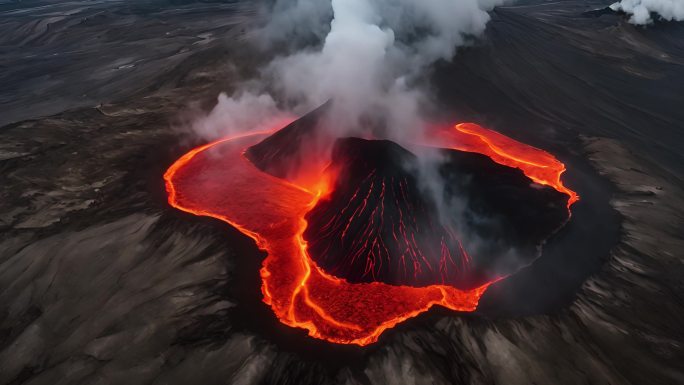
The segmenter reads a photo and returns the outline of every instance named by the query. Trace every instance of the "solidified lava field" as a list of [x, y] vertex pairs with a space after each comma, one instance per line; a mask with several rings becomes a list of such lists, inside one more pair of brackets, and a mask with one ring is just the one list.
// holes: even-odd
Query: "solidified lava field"
[[[483, 35], [457, 50], [454, 60], [435, 62], [423, 79], [434, 92], [434, 123], [441, 129], [424, 141], [405, 142], [350, 136], [335, 139], [329, 163], [315, 164], [318, 171], [332, 170], [335, 178], [301, 189], [308, 178], [287, 179], [290, 166], [307, 166], [299, 137], [284, 129], [292, 119], [266, 127], [262, 133], [220, 142], [182, 129], [213, 108], [218, 94], [259, 76], [258, 66], [272, 59], [280, 47], [259, 51], [248, 43], [252, 24], [260, 21], [261, 2], [168, 0], [63, 2], [34, 0], [0, 3], [0, 275], [0, 384], [531, 384], [679, 384], [684, 382], [684, 302], [684, 167], [681, 96], [684, 85], [684, 24], [657, 20], [645, 27], [632, 25], [625, 15], [605, 10], [612, 0], [527, 0], [494, 8]], [[443, 248], [431, 249], [436, 236], [459, 265], [467, 252], [472, 267], [420, 274], [393, 264], [372, 267], [339, 261], [361, 249], [345, 234], [375, 232], [382, 241], [394, 239], [392, 226], [372, 221], [397, 216], [410, 204], [434, 213], [433, 205], [403, 171], [420, 166], [425, 147], [440, 148], [440, 176], [458, 197], [470, 193], [466, 213], [497, 214], [504, 226], [478, 227], [466, 220], [469, 236], [447, 230], [431, 213], [415, 219], [425, 227], [415, 227], [416, 245], [439, 261]], [[264, 289], [274, 257], [259, 234], [274, 235], [274, 217], [305, 241], [315, 276], [343, 280], [352, 288], [365, 285], [399, 287], [401, 292], [425, 293], [420, 313], [393, 305], [410, 303], [393, 292], [383, 308], [362, 289], [356, 297], [326, 297], [342, 301], [354, 298], [362, 313], [385, 310], [411, 316], [380, 330], [381, 318], [365, 329], [350, 315], [321, 321], [319, 289], [295, 296], [297, 318], [289, 319], [289, 305]], [[171, 205], [163, 175], [183, 157], [211, 158], [195, 172], [189, 187], [215, 186], [209, 191], [258, 185], [272, 190], [236, 197], [216, 194], [200, 199], [232, 211], [224, 218], [181, 211]], [[565, 170], [554, 183], [542, 184], [494, 151], [475, 153], [477, 127], [488, 129], [494, 144], [507, 138], [550, 154]], [[513, 245], [526, 257], [502, 264], [488, 257]], [[385, 216], [361, 209], [356, 193], [385, 206]], [[468, 240], [489, 235], [505, 240], [501, 245], [467, 245]], [[259, 220], [239, 224], [232, 215], [257, 210], [263, 214]], [[400, 236], [379, 259], [404, 250]], [[305, 132], [311, 113], [293, 124]], [[289, 205], [260, 198], [290, 196]], [[287, 250], [289, 237], [276, 237]], [[320, 327], [318, 338], [311, 333], [316, 321]], [[336, 335], [340, 344], [319, 337]], [[227, 182], [211, 175], [234, 177]], [[463, 148], [444, 146], [457, 141]]]

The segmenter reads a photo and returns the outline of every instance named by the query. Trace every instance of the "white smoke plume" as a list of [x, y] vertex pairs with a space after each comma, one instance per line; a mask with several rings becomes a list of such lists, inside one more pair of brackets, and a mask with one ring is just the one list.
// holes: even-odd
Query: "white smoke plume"
[[267, 128], [268, 125], [275, 121], [285, 120], [288, 115], [277, 107], [275, 100], [269, 94], [255, 94], [249, 91], [244, 91], [229, 97], [223, 92], [218, 97], [217, 104], [209, 114], [190, 123], [192, 130], [201, 137], [207, 139], [214, 139], [225, 136], [229, 136], [237, 133]]
[[680, 21], [684, 20], [684, 0], [622, 0], [611, 5], [610, 8], [614, 11], [621, 11], [630, 15], [629, 23], [640, 25], [645, 25], [653, 22], [653, 13], [664, 20], [673, 21], [671, 20]]
[[268, 23], [255, 33], [257, 43], [280, 53], [260, 71], [260, 79], [230, 96], [223, 95], [209, 117], [196, 125], [203, 136], [220, 135], [220, 128], [235, 124], [237, 130], [249, 130], [261, 123], [254, 115], [261, 117], [286, 111], [300, 115], [328, 100], [334, 100], [331, 120], [337, 133], [343, 134], [367, 127], [386, 127], [384, 135], [391, 139], [414, 138], [419, 135], [423, 120], [422, 107], [429, 99], [429, 93], [420, 80], [429, 65], [440, 59], [450, 60], [455, 55], [455, 50], [483, 32], [489, 19], [488, 11], [506, 0], [275, 0], [269, 11]]

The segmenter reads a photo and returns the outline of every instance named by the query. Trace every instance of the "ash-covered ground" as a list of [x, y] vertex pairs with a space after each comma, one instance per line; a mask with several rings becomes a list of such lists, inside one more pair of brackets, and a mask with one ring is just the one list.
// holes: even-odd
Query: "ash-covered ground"
[[494, 9], [484, 37], [472, 46], [460, 49], [454, 61], [437, 63], [431, 77], [446, 120], [473, 121], [555, 154], [569, 167], [564, 180], [582, 196], [568, 225], [549, 241], [537, 262], [488, 290], [476, 313], [460, 314], [437, 308], [384, 334], [377, 343], [365, 348], [327, 344], [279, 323], [260, 298], [258, 269], [264, 256], [247, 237], [220, 221], [183, 214], [168, 206], [161, 175], [176, 158], [200, 142], [181, 127], [199, 111], [211, 107], [218, 92], [232, 89], [239, 80], [252, 76], [258, 55], [244, 45], [245, 31], [258, 15], [256, 2], [158, 1], [0, 1], [0, 268], [0, 384], [325, 384], [486, 384], [575, 383], [618, 384], [678, 384], [684, 382], [684, 238], [684, 132], [684, 23], [658, 22], [645, 28], [632, 26], [623, 15], [589, 11], [605, 7], [610, 1], [533, 1]]

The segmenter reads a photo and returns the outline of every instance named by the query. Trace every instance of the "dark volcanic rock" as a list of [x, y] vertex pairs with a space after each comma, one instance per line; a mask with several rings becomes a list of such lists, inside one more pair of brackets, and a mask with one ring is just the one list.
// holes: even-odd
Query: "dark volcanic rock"
[[440, 166], [440, 174], [444, 179], [446, 199], [459, 199], [467, 206], [463, 212], [465, 245], [476, 254], [473, 262], [477, 265], [485, 266], [497, 260], [504, 263], [501, 254], [512, 249], [517, 251], [516, 256], [527, 262], [538, 254], [541, 243], [560, 228], [570, 218], [567, 206], [568, 196], [548, 186], [542, 186], [531, 181], [521, 170], [499, 165], [485, 155], [444, 149], [445, 161]]
[[594, 10], [587, 11], [582, 13], [583, 16], [590, 17], [600, 17], [604, 15], [621, 14], [623, 12], [617, 12], [613, 10], [609, 7], [603, 7], [605, 8], [592, 9]]
[[320, 201], [307, 217], [308, 227], [304, 235], [312, 257], [325, 271], [353, 282], [381, 281], [390, 284], [420, 286], [444, 283], [464, 287], [482, 284], [487, 279], [506, 274], [535, 258], [542, 242], [562, 225], [568, 217], [567, 196], [547, 187], [534, 185], [518, 170], [499, 165], [480, 154], [444, 150], [444, 161], [436, 166], [440, 175], [435, 177], [439, 191], [429, 191], [419, 169], [432, 166], [421, 165], [418, 158], [409, 151], [390, 141], [347, 138], [337, 140], [332, 153], [332, 166], [339, 173], [331, 196]]
[[332, 157], [332, 167], [340, 171], [331, 195], [320, 201], [307, 217], [308, 227], [304, 235], [308, 243], [311, 256], [327, 272], [352, 282], [367, 282], [378, 281], [392, 284], [423, 286], [436, 283], [457, 282], [467, 266], [466, 256], [462, 254], [456, 229], [441, 224], [437, 206], [433, 200], [421, 193], [417, 177], [406, 167], [417, 168], [417, 157], [393, 142], [376, 140], [372, 141], [355, 138], [339, 139], [334, 146]]
[[285, 178], [296, 170], [312, 156], [311, 152], [322, 130], [316, 130], [324, 120], [331, 105], [329, 101], [301, 118], [296, 120], [247, 150], [244, 155], [261, 170], [280, 178]]

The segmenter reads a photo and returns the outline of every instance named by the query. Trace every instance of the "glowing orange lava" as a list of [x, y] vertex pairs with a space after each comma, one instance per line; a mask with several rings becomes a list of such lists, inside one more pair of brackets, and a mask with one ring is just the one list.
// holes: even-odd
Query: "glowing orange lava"
[[454, 126], [455, 130], [438, 130], [434, 136], [441, 139], [436, 143], [448, 143], [452, 149], [479, 153], [487, 156], [497, 163], [522, 170], [525, 175], [536, 183], [550, 186], [562, 193], [568, 195], [568, 208], [580, 199], [577, 193], [564, 186], [560, 178], [566, 169], [564, 164], [547, 152], [522, 143], [496, 132], [472, 123], [461, 123]]
[[[384, 331], [437, 305], [458, 311], [473, 311], [491, 282], [470, 290], [460, 290], [443, 284], [424, 287], [393, 286], [378, 282], [353, 284], [325, 273], [309, 257], [303, 235], [307, 225], [305, 216], [328, 191], [330, 185], [324, 175], [307, 183], [282, 180], [260, 171], [243, 154], [245, 149], [263, 139], [269, 131], [230, 137], [193, 149], [175, 162], [164, 175], [169, 202], [173, 207], [197, 215], [214, 217], [230, 224], [255, 240], [258, 247], [268, 253], [261, 270], [263, 301], [270, 306], [280, 321], [289, 326], [306, 329], [310, 336], [335, 343], [365, 345], [375, 342]], [[442, 148], [446, 142], [451, 148], [484, 154], [500, 164], [521, 169], [533, 181], [550, 186], [568, 195], [568, 207], [578, 199], [577, 194], [563, 185], [560, 178], [566, 167], [550, 154], [476, 125], [468, 123], [456, 125], [454, 130], [441, 130], [435, 133]]]

